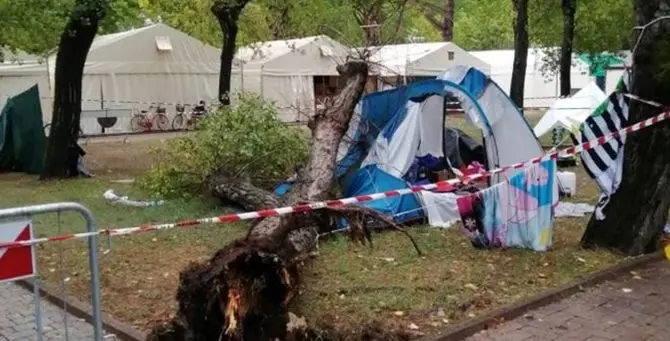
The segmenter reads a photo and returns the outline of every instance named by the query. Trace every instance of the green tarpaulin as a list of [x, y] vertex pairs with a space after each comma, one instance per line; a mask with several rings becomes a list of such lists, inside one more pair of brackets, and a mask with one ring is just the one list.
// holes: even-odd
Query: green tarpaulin
[[600, 54], [582, 54], [578, 55], [578, 58], [589, 65], [590, 74], [597, 77], [605, 77], [607, 68], [614, 65], [623, 65], [624, 58], [615, 54], [611, 53], [602, 53]]
[[43, 124], [39, 93], [37, 85], [22, 93], [9, 99], [0, 113], [0, 170], [22, 172], [33, 174], [40, 174], [43, 168], [44, 156], [46, 145], [46, 139], [43, 128]]

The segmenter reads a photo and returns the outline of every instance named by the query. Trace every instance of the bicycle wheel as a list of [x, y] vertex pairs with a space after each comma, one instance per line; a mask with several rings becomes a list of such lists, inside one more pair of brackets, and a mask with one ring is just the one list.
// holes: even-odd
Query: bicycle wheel
[[172, 122], [172, 129], [175, 130], [183, 129], [184, 125], [184, 118], [182, 114], [179, 114], [175, 116]]
[[131, 120], [130, 123], [131, 130], [135, 132], [140, 131], [142, 128], [142, 124], [141, 124], [144, 117], [143, 115], [134, 115]]
[[159, 129], [157, 130], [163, 131], [167, 130], [169, 126], [169, 121], [166, 115], [161, 113], [156, 115], [153, 120], [153, 125]]
[[48, 139], [50, 132], [51, 124], [49, 123], [45, 125], [44, 124], [44, 129], [45, 137], [47, 137]]

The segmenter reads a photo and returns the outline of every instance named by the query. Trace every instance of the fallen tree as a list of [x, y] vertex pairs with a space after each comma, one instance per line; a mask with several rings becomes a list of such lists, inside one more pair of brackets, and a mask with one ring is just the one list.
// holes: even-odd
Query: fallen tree
[[[335, 218], [348, 219], [352, 237], [370, 242], [370, 235], [365, 223], [372, 218], [401, 230], [392, 220], [372, 210], [359, 207], [337, 207], [279, 217], [271, 217], [253, 222], [246, 237], [235, 241], [218, 251], [208, 262], [193, 264], [181, 272], [177, 298], [180, 308], [171, 323], [155, 327], [147, 339], [153, 341], [184, 340], [339, 340], [344, 339], [336, 333], [317, 333], [289, 322], [288, 303], [298, 294], [299, 269], [316, 245], [319, 231], [331, 229]], [[342, 82], [338, 94], [327, 108], [316, 113], [309, 123], [312, 134], [309, 160], [299, 172], [293, 189], [281, 200], [272, 194], [221, 170], [214, 172], [204, 181], [211, 193], [222, 199], [236, 202], [247, 208], [255, 208], [326, 200], [331, 193], [338, 146], [348, 127], [354, 108], [361, 96], [367, 79], [368, 67], [364, 61], [350, 61], [338, 67]], [[355, 337], [361, 340], [398, 340], [407, 338], [402, 335], [391, 335], [372, 328]]]

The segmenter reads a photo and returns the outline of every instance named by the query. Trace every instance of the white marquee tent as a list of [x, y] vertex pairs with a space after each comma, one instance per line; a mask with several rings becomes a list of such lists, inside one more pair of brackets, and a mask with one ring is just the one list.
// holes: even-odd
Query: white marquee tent
[[[100, 129], [94, 116], [87, 116], [85, 111], [100, 110], [104, 98], [104, 108], [123, 109], [126, 114], [118, 118], [117, 124], [110, 131], [125, 131], [129, 130], [130, 109], [147, 109], [150, 103], [165, 103], [170, 111], [172, 103], [178, 102], [193, 105], [201, 100], [210, 101], [217, 98], [220, 57], [220, 50], [204, 43], [164, 24], [159, 23], [123, 32], [96, 37], [88, 54], [84, 71], [82, 91], [82, 128], [85, 133], [99, 133]], [[41, 96], [52, 97], [53, 90], [55, 55], [48, 59], [48, 64], [35, 66], [0, 67], [0, 95], [14, 95], [23, 91], [35, 83], [39, 84]], [[42, 100], [45, 122], [49, 122], [51, 115], [51, 104]]]
[[577, 128], [599, 105], [605, 101], [607, 97], [603, 91], [592, 81], [571, 97], [558, 99], [544, 115], [537, 124], [533, 130], [538, 138], [549, 132], [556, 127], [561, 127], [570, 131]]
[[[528, 108], [547, 108], [560, 96], [560, 81], [557, 74], [544, 74], [543, 69], [545, 65], [544, 59], [545, 55], [540, 49], [529, 49], [528, 53], [524, 95], [524, 106]], [[509, 95], [514, 57], [514, 50], [491, 50], [489, 51], [472, 51], [471, 54], [489, 64], [491, 68], [490, 77]], [[573, 57], [573, 65], [571, 75], [571, 84], [572, 88], [579, 89], [584, 87], [592, 80], [589, 74], [588, 65]]]
[[231, 82], [231, 90], [234, 99], [236, 94], [244, 91], [256, 93], [266, 100], [275, 102], [281, 120], [288, 122], [292, 122], [305, 120], [314, 112], [316, 103], [315, 92], [315, 77], [339, 76], [336, 69], [337, 65], [343, 63], [349, 53], [349, 49], [343, 45], [327, 36], [322, 35], [297, 39], [260, 42], [240, 48], [236, 53]]
[[418, 43], [390, 45], [369, 48], [372, 52], [370, 60], [378, 65], [376, 72], [383, 77], [407, 76], [430, 77], [435, 77], [443, 73], [444, 70], [456, 65], [463, 65], [475, 67], [487, 75], [490, 71], [490, 66], [485, 62], [454, 44], [450, 42], [434, 42], [430, 43]]

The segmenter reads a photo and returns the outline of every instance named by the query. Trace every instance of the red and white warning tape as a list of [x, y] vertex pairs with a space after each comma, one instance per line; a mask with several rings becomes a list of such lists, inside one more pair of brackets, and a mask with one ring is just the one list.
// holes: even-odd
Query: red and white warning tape
[[98, 235], [115, 236], [137, 234], [173, 228], [184, 228], [204, 224], [220, 224], [299, 213], [321, 209], [327, 207], [338, 207], [410, 194], [428, 190], [448, 190], [458, 183], [466, 183], [486, 178], [510, 170], [523, 168], [546, 161], [574, 155], [584, 150], [588, 150], [604, 144], [613, 139], [648, 127], [670, 118], [670, 111], [666, 111], [656, 116], [590, 141], [558, 151], [551, 152], [543, 156], [534, 158], [527, 161], [509, 165], [457, 179], [452, 179], [425, 185], [418, 185], [405, 189], [401, 189], [347, 198], [303, 204], [278, 208], [270, 208], [257, 211], [190, 220], [171, 223], [153, 225], [149, 224], [133, 227], [114, 229], [106, 229], [93, 232], [70, 234], [5, 243], [0, 243], [0, 249], [30, 246], [39, 243], [85, 238]]

